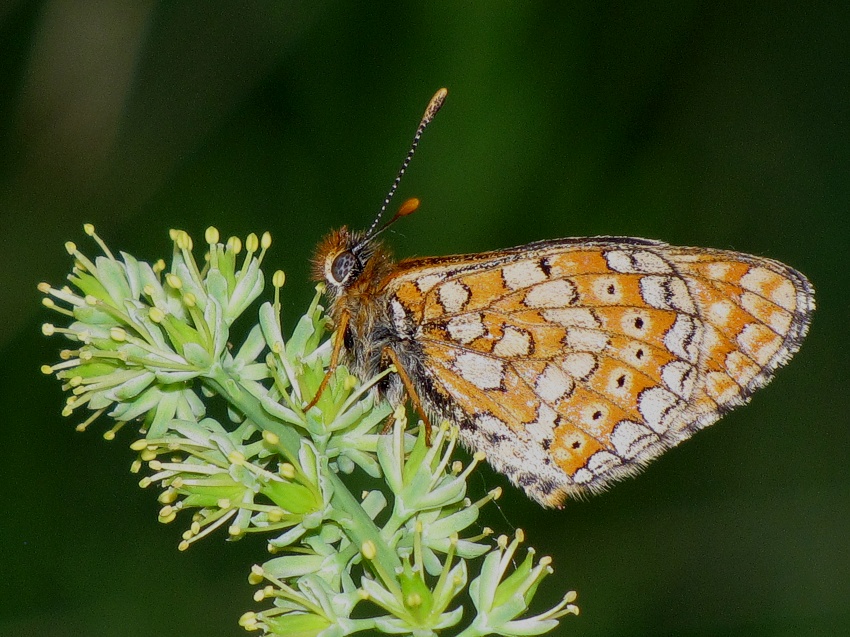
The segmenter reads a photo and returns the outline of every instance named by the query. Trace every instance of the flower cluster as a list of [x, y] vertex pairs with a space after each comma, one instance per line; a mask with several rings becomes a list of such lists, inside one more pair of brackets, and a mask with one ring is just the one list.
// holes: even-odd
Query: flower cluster
[[[130, 446], [138, 454], [132, 470], [149, 472], [139, 484], [161, 488], [159, 520], [169, 524], [185, 509], [193, 514], [179, 547], [183, 551], [216, 529], [224, 527], [232, 540], [250, 533], [265, 533], [273, 558], [252, 568], [248, 581], [261, 586], [254, 597], [268, 608], [241, 616], [240, 624], [268, 635], [341, 636], [364, 631], [419, 635], [538, 635], [553, 629], [563, 615], [579, 613], [572, 592], [546, 613], [525, 617], [541, 579], [552, 572], [549, 558], [536, 559], [531, 548], [519, 566], [511, 566], [523, 532], [491, 542], [489, 529], [475, 529], [481, 507], [499, 496], [498, 488], [474, 503], [466, 495], [467, 478], [483, 457], [476, 454], [466, 468], [452, 458], [458, 432], [444, 422], [428, 445], [423, 427], [408, 429], [405, 410], [375, 400], [371, 390], [384, 374], [362, 383], [339, 365], [315, 406], [306, 409], [328, 372], [331, 344], [324, 336], [329, 324], [319, 303], [321, 289], [287, 340], [283, 336], [279, 312], [283, 272], [273, 274], [274, 301], [261, 304], [256, 322], [238, 347], [232, 344], [231, 326], [260, 295], [265, 285], [260, 267], [271, 237], [250, 235], [244, 243], [235, 237], [222, 244], [214, 227], [206, 232], [207, 251], [202, 266], [193, 257], [191, 238], [183, 231], [171, 231], [175, 250], [169, 267], [162, 261], [150, 265], [122, 252], [118, 259], [87, 224], [84, 228], [104, 252], [92, 261], [70, 243], [66, 247], [75, 260], [68, 286], [58, 289], [41, 283], [45, 304], [67, 318], [67, 326], [43, 325], [45, 335], [64, 334], [75, 346], [60, 353], [61, 362], [42, 369], [57, 376], [69, 394], [65, 416], [86, 408], [92, 412], [78, 427], [81, 431], [103, 414], [116, 422], [104, 435], [111, 440], [120, 428], [134, 422], [142, 436]], [[346, 476], [356, 472], [376, 485], [356, 498]], [[225, 423], [207, 414], [215, 400], [224, 402]], [[472, 608], [464, 609], [463, 595], [471, 597]]]

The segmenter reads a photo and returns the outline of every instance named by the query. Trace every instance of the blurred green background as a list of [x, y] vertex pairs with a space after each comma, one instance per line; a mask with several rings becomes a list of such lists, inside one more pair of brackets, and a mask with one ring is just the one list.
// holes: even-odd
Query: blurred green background
[[[156, 522], [155, 491], [141, 491], [128, 471], [130, 432], [107, 444], [96, 427], [81, 435], [59, 413], [64, 401], [56, 382], [37, 371], [63, 344], [40, 336], [39, 324], [54, 317], [39, 305], [38, 281], [61, 283], [70, 263], [62, 244], [68, 238], [94, 253], [80, 226], [91, 221], [112, 247], [149, 259], [170, 255], [169, 227], [186, 228], [197, 237], [212, 223], [226, 235], [271, 230], [276, 241], [266, 267], [287, 270], [286, 318], [290, 326], [312, 297], [306, 266], [313, 247], [329, 227], [370, 223], [402, 159], [426, 101], [440, 85], [450, 88], [449, 101], [426, 136], [398, 196], [422, 198], [422, 208], [387, 236], [400, 256], [482, 251], [548, 238], [605, 234], [645, 236], [679, 244], [735, 249], [786, 261], [808, 275], [818, 290], [818, 309], [808, 340], [795, 360], [755, 399], [611, 492], [557, 511], [542, 510], [511, 488], [483, 522], [505, 533], [520, 525], [540, 554], [552, 554], [556, 571], [544, 602], [576, 588], [583, 615], [564, 622], [556, 635], [850, 635], [850, 410], [848, 249], [850, 245], [850, 21], [845, 3], [697, 2], [256, 2], [55, 1], [5, 3], [0, 10], [0, 269], [3, 424], [0, 430], [0, 634], [45, 636], [244, 635], [235, 620], [254, 605], [246, 578], [249, 564], [266, 559], [261, 539], [226, 544], [221, 533], [181, 554], [175, 549], [188, 517], [164, 528]], [[480, 494], [505, 480], [486, 470], [473, 484]]]

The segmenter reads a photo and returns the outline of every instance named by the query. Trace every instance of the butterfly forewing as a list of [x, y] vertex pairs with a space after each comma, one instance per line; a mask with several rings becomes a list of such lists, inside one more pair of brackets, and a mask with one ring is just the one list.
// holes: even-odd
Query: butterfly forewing
[[385, 278], [375, 303], [383, 304], [395, 331], [409, 342], [400, 359], [417, 372], [411, 376], [421, 401], [432, 414], [454, 420], [468, 446], [485, 452], [491, 463], [543, 504], [558, 505], [565, 497], [603, 489], [616, 479], [628, 475], [749, 398], [799, 348], [813, 308], [812, 289], [804, 276], [779, 262], [732, 252], [670, 246], [632, 237], [554, 240], [485, 254], [403, 261]]

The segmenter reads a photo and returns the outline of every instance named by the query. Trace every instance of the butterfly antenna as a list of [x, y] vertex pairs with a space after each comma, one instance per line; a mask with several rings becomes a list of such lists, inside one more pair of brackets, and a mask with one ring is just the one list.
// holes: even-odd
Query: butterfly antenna
[[414, 136], [409, 150], [395, 179], [389, 191], [386, 196], [378, 214], [366, 233], [366, 238], [371, 238], [382, 216], [385, 212], [394, 196], [402, 178], [410, 163], [418, 146], [421, 136], [426, 128], [443, 105], [447, 95], [447, 89], [441, 88], [435, 94], [430, 101], [425, 111]]

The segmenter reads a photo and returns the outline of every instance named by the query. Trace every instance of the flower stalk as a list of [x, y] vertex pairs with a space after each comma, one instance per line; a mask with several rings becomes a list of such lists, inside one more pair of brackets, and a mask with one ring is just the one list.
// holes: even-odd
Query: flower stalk
[[[132, 471], [146, 471], [139, 486], [160, 488], [158, 520], [167, 524], [192, 514], [179, 546], [180, 551], [221, 529], [234, 541], [250, 533], [264, 533], [274, 557], [252, 568], [248, 582], [260, 588], [253, 599], [267, 608], [242, 615], [241, 626], [267, 635], [340, 636], [366, 631], [417, 635], [536, 635], [552, 630], [565, 615], [579, 613], [570, 592], [558, 606], [537, 615], [526, 616], [540, 582], [552, 571], [550, 558], [535, 559], [531, 548], [517, 567], [513, 560], [523, 533], [491, 543], [489, 529], [475, 528], [481, 507], [500, 496], [499, 488], [474, 503], [467, 496], [467, 478], [484, 456], [476, 453], [466, 468], [452, 458], [458, 440], [456, 430], [444, 422], [427, 445], [423, 427], [409, 428], [405, 410], [377, 401], [372, 389], [388, 371], [363, 383], [339, 365], [315, 407], [305, 409], [327, 372], [332, 344], [325, 336], [330, 324], [320, 304], [321, 288], [287, 339], [280, 322], [282, 271], [273, 274], [274, 300], [260, 304], [255, 322], [239, 346], [233, 344], [232, 324], [246, 314], [265, 289], [261, 265], [272, 240], [268, 234], [221, 242], [216, 228], [205, 232], [206, 253], [201, 263], [194, 258], [192, 238], [183, 231], [170, 231], [174, 248], [170, 264], [142, 262], [123, 252], [116, 256], [88, 224], [84, 228], [103, 253], [92, 260], [70, 242], [65, 247], [75, 261], [66, 286], [58, 289], [43, 282], [44, 305], [59, 314], [61, 325], [44, 324], [43, 334], [65, 336], [73, 345], [59, 353], [60, 362], [41, 368], [59, 379], [68, 395], [63, 416], [88, 412], [77, 428], [82, 431], [106, 416], [114, 422], [103, 436], [113, 440], [121, 428], [137, 428]], [[373, 480], [375, 487], [355, 498], [348, 476], [356, 473]], [[221, 402], [228, 419], [213, 419], [207, 408]], [[471, 598], [473, 607], [464, 609], [463, 592]], [[392, 431], [382, 435], [389, 417]]]

